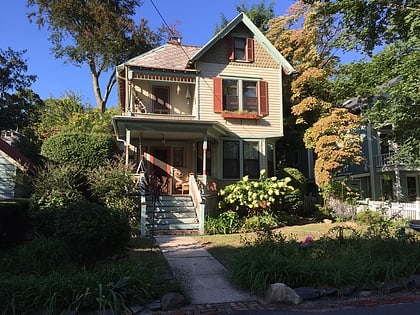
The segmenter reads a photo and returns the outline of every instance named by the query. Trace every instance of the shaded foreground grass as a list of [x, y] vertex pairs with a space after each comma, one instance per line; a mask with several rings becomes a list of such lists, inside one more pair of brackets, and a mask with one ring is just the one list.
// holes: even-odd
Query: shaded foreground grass
[[180, 291], [176, 283], [169, 284], [162, 281], [161, 275], [170, 272], [166, 261], [160, 252], [156, 244], [150, 239], [134, 239], [123, 256], [101, 261], [92, 266], [81, 266], [73, 264], [68, 258], [54, 254], [58, 245], [55, 240], [41, 238], [0, 253], [0, 314], [31, 314], [35, 312], [42, 312], [46, 314], [55, 314], [67, 310], [71, 311], [92, 310], [106, 310], [120, 311], [136, 304], [143, 305], [155, 299], [160, 298], [162, 294], [168, 291]]
[[[283, 282], [292, 287], [307, 286], [330, 288], [339, 288], [346, 285], [376, 284], [379, 288], [383, 282], [397, 280], [419, 272], [420, 246], [417, 235], [412, 233], [401, 233], [397, 230], [385, 228], [381, 229], [364, 227], [352, 224], [317, 224], [289, 227], [266, 233], [239, 235], [224, 235], [204, 236], [196, 238], [212, 254], [229, 269], [232, 282], [239, 287], [259, 294], [263, 293], [268, 284], [276, 282]], [[309, 246], [304, 246], [300, 242], [310, 235], [315, 241]]]
[[[202, 245], [215, 257], [229, 269], [235, 254], [245, 249], [244, 242], [254, 240], [258, 237], [258, 233], [250, 233], [222, 234], [197, 236], [196, 239]], [[309, 236], [315, 240], [320, 238], [328, 233], [328, 231], [337, 226], [352, 227], [359, 230], [363, 229], [355, 223], [351, 222], [345, 223], [315, 223], [302, 225], [286, 226], [275, 230], [275, 232], [281, 232], [282, 234], [290, 239], [294, 239], [297, 241], [302, 241]]]

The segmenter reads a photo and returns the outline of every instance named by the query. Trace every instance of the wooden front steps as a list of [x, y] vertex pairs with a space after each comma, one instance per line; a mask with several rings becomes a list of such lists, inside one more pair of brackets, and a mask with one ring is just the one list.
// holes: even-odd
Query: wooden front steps
[[146, 223], [146, 230], [148, 235], [194, 235], [198, 234], [199, 225], [195, 207], [193, 203], [192, 198], [188, 195], [176, 195], [168, 196], [164, 195], [159, 197], [155, 204], [152, 200], [150, 196], [146, 196], [146, 214], [147, 218]]

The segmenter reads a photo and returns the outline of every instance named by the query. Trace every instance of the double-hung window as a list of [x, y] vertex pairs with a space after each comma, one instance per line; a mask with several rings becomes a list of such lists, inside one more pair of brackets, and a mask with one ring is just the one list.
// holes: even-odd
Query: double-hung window
[[234, 61], [245, 62], [254, 62], [254, 42], [253, 38], [242, 37], [240, 36], [236, 36], [234, 37], [227, 37], [227, 48], [228, 60]]
[[214, 112], [219, 113], [224, 111], [252, 112], [261, 115], [268, 115], [268, 99], [267, 95], [268, 91], [267, 86], [267, 82], [262, 80], [258, 80], [235, 78], [224, 78], [216, 77], [214, 80]]
[[225, 140], [223, 143], [223, 178], [228, 179], [238, 179], [243, 176], [248, 175], [250, 179], [258, 179], [260, 172], [260, 158], [259, 141], [231, 140]]

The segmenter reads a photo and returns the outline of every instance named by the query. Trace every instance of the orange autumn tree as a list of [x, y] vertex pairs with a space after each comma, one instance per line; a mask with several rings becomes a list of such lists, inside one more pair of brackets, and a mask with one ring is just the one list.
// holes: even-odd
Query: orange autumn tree
[[361, 139], [357, 132], [360, 127], [360, 116], [347, 112], [347, 109], [341, 108], [333, 108], [329, 114], [323, 117], [313, 124], [313, 126], [306, 131], [304, 141], [309, 148], [313, 148], [317, 156], [315, 167], [316, 180], [319, 186], [330, 182], [334, 174], [342, 169], [342, 167], [348, 163], [362, 163], [361, 150]]
[[309, 149], [313, 149], [316, 155], [315, 168], [316, 183], [321, 188], [331, 181], [336, 174], [348, 163], [361, 163], [361, 140], [357, 133], [357, 129], [360, 125], [360, 117], [349, 112], [345, 109], [334, 107], [335, 100], [331, 92], [333, 85], [331, 79], [335, 73], [339, 58], [332, 53], [331, 43], [336, 39], [340, 32], [332, 18], [321, 16], [323, 4], [309, 5], [299, 0], [289, 8], [287, 14], [270, 20], [267, 36], [274, 45], [295, 67], [296, 73], [289, 82], [291, 91], [290, 100], [290, 110], [294, 118], [294, 128], [302, 128], [303, 132], [302, 136], [305, 147]]

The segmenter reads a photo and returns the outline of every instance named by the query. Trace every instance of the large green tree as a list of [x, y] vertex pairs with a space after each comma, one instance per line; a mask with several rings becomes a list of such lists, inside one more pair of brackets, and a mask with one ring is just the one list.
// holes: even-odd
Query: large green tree
[[420, 63], [420, 0], [414, 0], [317, 0], [303, 0], [308, 3], [317, 4], [321, 3], [325, 6], [319, 13], [335, 19], [343, 29], [333, 45], [346, 50], [357, 49], [373, 57], [372, 58], [342, 66], [335, 80], [334, 94], [336, 99], [343, 101], [348, 97], [361, 96], [370, 100], [370, 107], [365, 116], [375, 128], [380, 129], [386, 127], [391, 130], [387, 134], [389, 140], [398, 145], [397, 155], [403, 160], [415, 165], [420, 165], [420, 112], [418, 70]]
[[386, 128], [388, 132], [384, 133], [388, 140], [396, 144], [398, 148], [397, 155], [400, 159], [414, 166], [420, 166], [420, 90], [418, 70], [420, 63], [420, 42], [413, 39], [405, 43], [399, 42], [388, 46], [381, 52], [375, 55], [368, 61], [364, 61], [343, 66], [337, 78], [334, 90], [338, 98], [344, 99], [351, 96], [349, 91], [369, 99], [370, 107], [364, 117], [368, 121], [378, 130]]
[[104, 111], [111, 91], [116, 81], [115, 71], [111, 71], [102, 90], [100, 83], [100, 78], [117, 65], [126, 60], [149, 50], [157, 45], [161, 39], [160, 33], [152, 31], [148, 26], [148, 21], [142, 18], [138, 26], [133, 19], [137, 8], [143, 3], [139, 0], [111, 0], [107, 1], [97, 0], [27, 0], [27, 6], [37, 8], [27, 16], [31, 19], [35, 18], [39, 27], [47, 26], [51, 34], [50, 39], [53, 46], [52, 50], [56, 58], [64, 58], [71, 63], [77, 66], [87, 65], [90, 71], [97, 108]]
[[[268, 24], [270, 20], [275, 17], [274, 10], [274, 4], [273, 0], [269, 5], [266, 5], [265, 0], [258, 3], [249, 4], [244, 0], [243, 0], [240, 5], [236, 5], [235, 8], [238, 13], [243, 12], [247, 15], [250, 19], [261, 31], [266, 32], [268, 28]], [[215, 34], [228, 24], [229, 21], [222, 12], [220, 24], [216, 26]]]
[[30, 89], [31, 85], [35, 82], [37, 76], [28, 74], [27, 73], [28, 68], [26, 59], [24, 59], [25, 50], [21, 51], [15, 51], [9, 47], [7, 50], [0, 49], [0, 130], [6, 130], [11, 129], [20, 131], [30, 122], [32, 110], [36, 107], [36, 105], [41, 103], [39, 96]]
[[321, 17], [335, 18], [341, 30], [336, 42], [336, 46], [349, 50], [357, 49], [362, 50], [370, 54], [377, 47], [393, 43], [400, 40], [406, 41], [420, 33], [420, 4], [419, 0], [304, 0], [304, 2], [311, 4], [322, 4], [318, 13]]
[[44, 141], [52, 136], [62, 133], [102, 133], [113, 134], [111, 117], [119, 112], [113, 108], [107, 109], [103, 112], [98, 109], [94, 109], [84, 106], [81, 100], [81, 96], [69, 91], [65, 96], [59, 99], [50, 98], [45, 101], [44, 106], [40, 107], [38, 113], [38, 120], [31, 125], [34, 132], [40, 139]]

